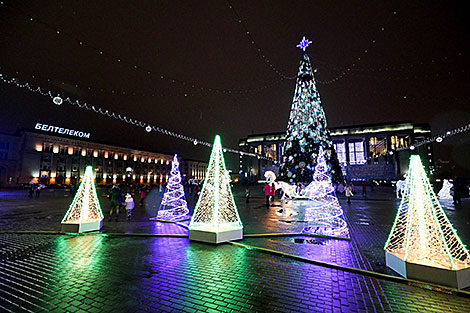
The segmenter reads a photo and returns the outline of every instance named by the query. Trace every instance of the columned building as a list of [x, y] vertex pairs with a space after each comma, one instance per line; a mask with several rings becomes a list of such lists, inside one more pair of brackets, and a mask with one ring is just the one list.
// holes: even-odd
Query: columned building
[[[163, 184], [167, 182], [170, 174], [173, 155], [95, 142], [86, 139], [43, 133], [39, 130], [30, 131], [25, 129], [13, 135], [9, 134], [0, 134], [0, 183], [2, 187], [14, 187], [34, 180], [43, 184], [75, 184], [79, 182], [85, 171], [86, 165], [92, 165], [95, 171], [96, 184], [117, 184], [121, 183], [150, 184]], [[180, 160], [180, 168], [183, 179], [194, 178], [200, 180], [204, 179], [207, 163], [193, 160]]]
[[[413, 151], [409, 149], [400, 149], [410, 147], [411, 143], [430, 138], [431, 130], [428, 124], [414, 124], [409, 121], [389, 123], [361, 125], [346, 127], [330, 128], [332, 138], [343, 172], [348, 179], [368, 179], [389, 180], [401, 178], [408, 169], [409, 157], [411, 153], [418, 153], [421, 157], [423, 164], [427, 167], [431, 174], [434, 170], [434, 162], [432, 144], [426, 144], [418, 147]], [[282, 158], [285, 136], [285, 132], [280, 133], [254, 134], [240, 140], [239, 145], [240, 150], [253, 153], [272, 158], [278, 165]], [[240, 170], [242, 175], [262, 180], [265, 170], [271, 170], [275, 171], [279, 168], [261, 160], [240, 157]]]

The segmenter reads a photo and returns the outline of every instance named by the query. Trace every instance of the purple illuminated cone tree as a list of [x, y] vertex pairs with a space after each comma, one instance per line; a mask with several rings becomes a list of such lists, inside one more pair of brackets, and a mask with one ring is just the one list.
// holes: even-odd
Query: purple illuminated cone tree
[[179, 163], [176, 153], [172, 162], [172, 168], [170, 173], [170, 177], [168, 182], [167, 187], [162, 200], [156, 219], [175, 221], [187, 215], [189, 212], [185, 198], [184, 188], [181, 182], [181, 177], [179, 169]]

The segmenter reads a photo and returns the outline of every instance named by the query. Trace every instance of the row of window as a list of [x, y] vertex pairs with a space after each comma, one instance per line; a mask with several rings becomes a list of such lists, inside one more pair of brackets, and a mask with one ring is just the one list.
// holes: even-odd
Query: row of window
[[166, 164], [170, 164], [170, 160], [166, 160], [142, 156], [133, 155], [129, 156], [127, 154], [96, 150], [61, 146], [51, 144], [47, 144], [36, 144], [35, 150], [39, 152], [44, 152], [57, 154], [62, 155], [66, 154], [70, 155], [86, 157], [105, 158], [105, 159], [112, 158], [115, 160], [124, 160], [133, 159], [134, 163], [138, 161], [152, 163], [152, 162], [157, 163]]

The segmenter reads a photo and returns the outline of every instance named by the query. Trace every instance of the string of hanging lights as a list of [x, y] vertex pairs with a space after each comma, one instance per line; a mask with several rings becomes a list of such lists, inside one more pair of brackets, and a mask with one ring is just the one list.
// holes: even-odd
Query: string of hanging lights
[[[24, 88], [34, 93], [37, 93], [43, 96], [51, 98], [53, 103], [59, 106], [64, 103], [68, 103], [79, 108], [83, 109], [115, 119], [145, 129], [145, 131], [149, 133], [153, 131], [175, 138], [193, 143], [195, 145], [201, 145], [209, 147], [212, 147], [212, 144], [206, 141], [190, 136], [185, 135], [172, 131], [166, 129], [150, 123], [146, 122], [106, 109], [88, 103], [77, 99], [73, 99], [67, 96], [65, 98], [60, 94], [48, 89], [33, 85], [27, 82], [22, 83], [21, 84], [17, 78], [11, 78], [0, 72], [0, 81], [5, 82], [3, 83], [16, 85], [17, 87]], [[255, 157], [259, 159], [268, 160], [272, 161], [272, 159], [253, 153], [245, 152], [229, 148], [223, 148], [223, 151], [241, 155], [242, 156]]]
[[[1, 1], [0, 5], [11, 9], [18, 13], [25, 18], [31, 23], [36, 23], [53, 32], [60, 37], [67, 38], [82, 47], [94, 50], [100, 56], [104, 58], [108, 58], [121, 65], [126, 66], [146, 76], [156, 80], [164, 80], [172, 84], [177, 84], [188, 90], [177, 94], [180, 96], [192, 96], [214, 94], [245, 94], [256, 93], [273, 87], [283, 80], [282, 78], [273, 80], [259, 87], [253, 88], [234, 89], [203, 86], [164, 73], [160, 73], [155, 72], [147, 66], [136, 63], [138, 62], [129, 61], [111, 52], [101, 48], [81, 38], [78, 38], [73, 34], [58, 28], [17, 7]], [[155, 96], [167, 96], [176, 94], [154, 90], [144, 94]], [[127, 94], [138, 95], [135, 91]]]

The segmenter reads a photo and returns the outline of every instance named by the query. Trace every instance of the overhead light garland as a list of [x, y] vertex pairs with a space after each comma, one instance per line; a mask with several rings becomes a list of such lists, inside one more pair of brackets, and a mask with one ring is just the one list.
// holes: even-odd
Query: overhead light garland
[[[93, 50], [101, 56], [108, 57], [117, 63], [127, 66], [136, 71], [140, 72], [146, 76], [152, 76], [153, 79], [165, 80], [173, 84], [176, 83], [184, 87], [190, 88], [190, 92], [179, 93], [178, 95], [187, 96], [189, 95], [194, 96], [202, 94], [204, 95], [208, 95], [208, 93], [227, 94], [245, 94], [258, 92], [266, 89], [271, 88], [284, 79], [280, 79], [274, 80], [260, 87], [255, 88], [237, 89], [229, 89], [200, 86], [192, 82], [188, 82], [163, 73], [154, 73], [154, 71], [145, 66], [143, 66], [134, 62], [127, 61], [123, 58], [115, 55], [115, 54], [100, 48], [82, 39], [78, 39], [72, 34], [57, 28], [49, 23], [42, 20], [31, 14], [26, 12], [19, 8], [11, 5], [2, 1], [0, 4], [14, 10], [22, 15], [32, 23], [37, 23], [54, 32], [58, 36], [63, 36], [68, 38], [82, 47], [87, 47]], [[146, 93], [154, 96], [167, 96], [172, 94], [164, 93], [153, 91], [154, 92]], [[192, 90], [199, 90], [196, 94]]]
[[[137, 119], [131, 118], [103, 108], [83, 102], [78, 99], [74, 100], [69, 97], [63, 98], [60, 94], [44, 88], [34, 86], [27, 82], [23, 83], [20, 83], [17, 78], [9, 78], [4, 74], [0, 73], [0, 80], [8, 84], [13, 84], [21, 88], [25, 88], [34, 93], [38, 93], [43, 96], [50, 97], [53, 103], [57, 105], [61, 105], [65, 102], [82, 109], [86, 109], [86, 110], [119, 120], [128, 124], [143, 128], [147, 132], [155, 131], [162, 134], [193, 143], [194, 145], [198, 144], [209, 147], [213, 147], [210, 143], [196, 138], [180, 134], [151, 124]], [[261, 159], [272, 161], [272, 159], [264, 157], [254, 153], [250, 153], [228, 148], [223, 148], [224, 152], [228, 152], [245, 156], [254, 157]]]

